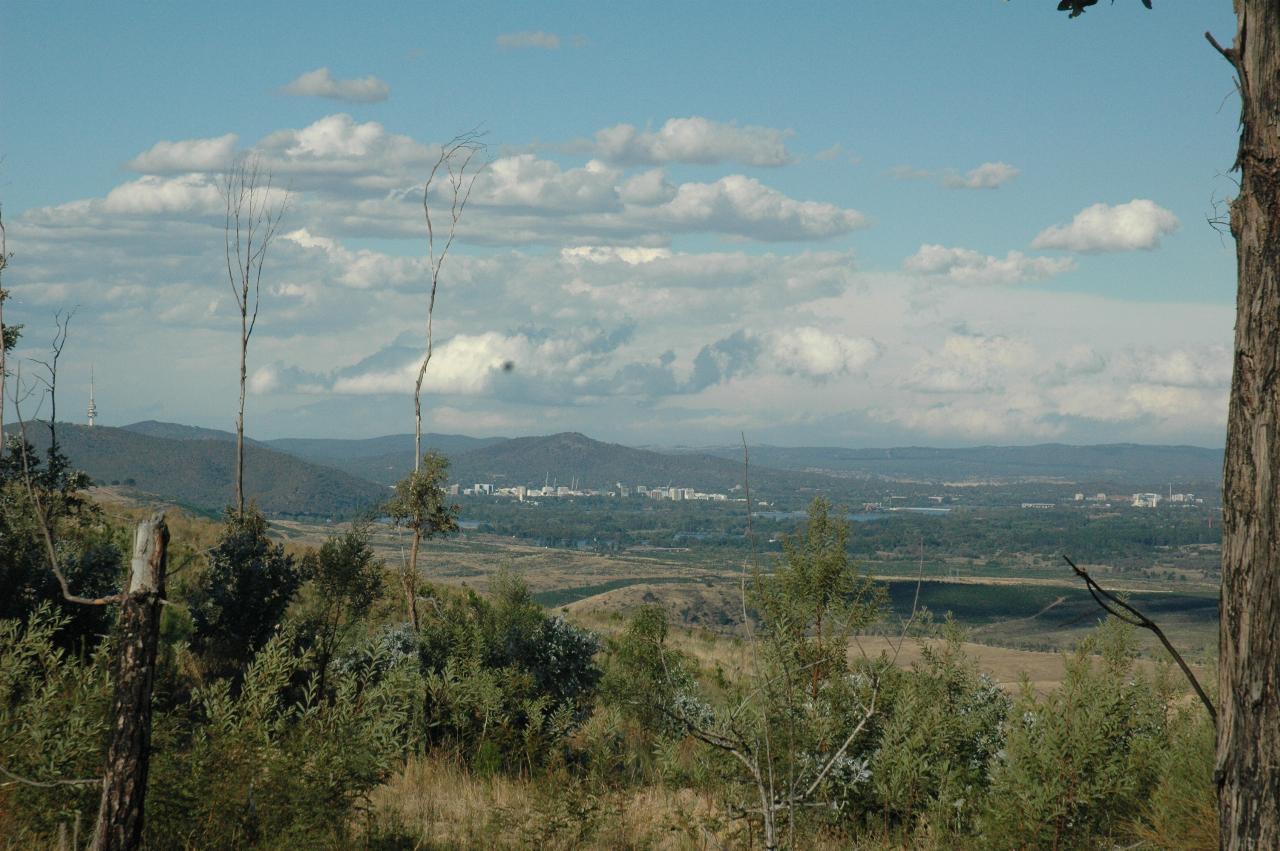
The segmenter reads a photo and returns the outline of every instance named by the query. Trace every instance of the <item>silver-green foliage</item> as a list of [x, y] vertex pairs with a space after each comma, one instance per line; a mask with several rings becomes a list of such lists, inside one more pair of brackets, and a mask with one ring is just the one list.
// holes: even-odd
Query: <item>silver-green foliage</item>
[[371, 791], [393, 771], [408, 746], [414, 697], [421, 687], [416, 667], [403, 657], [398, 663], [374, 656], [365, 664], [331, 670], [325, 695], [320, 693], [318, 674], [310, 670], [310, 654], [293, 650], [295, 638], [287, 629], [266, 643], [245, 672], [237, 693], [226, 678], [196, 689], [186, 711], [165, 716], [156, 734], [157, 747], [149, 796], [148, 837], [155, 847], [344, 847], [349, 841], [353, 819]]
[[[22, 846], [24, 836], [50, 834], [57, 824], [71, 822], [78, 813], [85, 825], [91, 824], [101, 790], [100, 784], [70, 783], [66, 781], [91, 779], [101, 774], [101, 751], [110, 696], [105, 649], [101, 647], [90, 659], [80, 661], [58, 646], [58, 632], [66, 627], [69, 618], [55, 612], [49, 604], [42, 604], [25, 620], [0, 620], [0, 765], [8, 771], [0, 780], [0, 832]], [[12, 774], [41, 785], [36, 785], [15, 780]]]
[[1003, 730], [1011, 701], [1004, 691], [965, 654], [959, 631], [949, 623], [943, 641], [923, 646], [921, 660], [908, 670], [888, 669], [882, 676], [882, 711], [867, 750], [869, 782], [860, 802], [869, 821], [910, 831], [927, 825], [935, 832], [966, 832], [988, 798], [990, 764], [1005, 743]]
[[451, 747], [482, 772], [503, 768], [529, 770], [554, 759], [566, 736], [589, 714], [600, 672], [594, 660], [599, 644], [595, 635], [547, 613], [533, 600], [522, 581], [504, 572], [494, 580], [491, 601], [474, 594], [459, 595], [432, 590], [430, 611], [423, 617], [419, 637], [419, 654], [425, 686], [419, 743], [425, 747]]
[[1042, 697], [1026, 682], [1010, 714], [1004, 748], [992, 767], [990, 803], [980, 819], [983, 842], [990, 848], [1056, 847], [1061, 849], [1098, 847], [1100, 840], [1131, 829], [1160, 780], [1162, 752], [1167, 746], [1172, 695], [1135, 667], [1133, 629], [1113, 620], [1101, 626], [1068, 661], [1063, 685]]

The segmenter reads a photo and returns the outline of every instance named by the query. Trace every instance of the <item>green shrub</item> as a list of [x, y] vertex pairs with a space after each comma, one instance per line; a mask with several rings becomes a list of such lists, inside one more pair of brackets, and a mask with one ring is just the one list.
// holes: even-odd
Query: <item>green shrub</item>
[[924, 647], [922, 660], [907, 671], [886, 671], [882, 681], [881, 714], [867, 764], [871, 790], [866, 802], [868, 816], [883, 825], [893, 825], [911, 831], [921, 819], [937, 830], [964, 833], [985, 802], [989, 783], [989, 764], [1004, 744], [1003, 727], [1011, 702], [1003, 690], [965, 655], [959, 631], [951, 627], [942, 643]]
[[[100, 783], [67, 785], [64, 781], [101, 777], [101, 751], [110, 699], [105, 647], [83, 662], [59, 647], [59, 632], [67, 627], [68, 619], [46, 603], [39, 606], [25, 621], [0, 620], [0, 765], [10, 773], [0, 779], [0, 833], [18, 847], [35, 843], [34, 837], [51, 837], [59, 823], [67, 823], [79, 816], [84, 825], [92, 825], [101, 791]], [[52, 786], [38, 786], [15, 781], [13, 775], [41, 783], [59, 783]]]
[[413, 696], [421, 689], [416, 671], [406, 658], [395, 664], [375, 657], [370, 665], [332, 672], [329, 695], [320, 695], [317, 673], [311, 673], [300, 690], [293, 685], [309, 671], [310, 656], [293, 650], [294, 636], [287, 630], [267, 642], [248, 667], [237, 692], [226, 678], [197, 689], [188, 710], [167, 715], [157, 722], [152, 778], [149, 784], [147, 834], [152, 847], [242, 848], [348, 847], [354, 819], [372, 790], [397, 767], [409, 744]]
[[[58, 613], [60, 625], [50, 636], [58, 646], [91, 650], [110, 629], [115, 613], [110, 607], [69, 604], [64, 600], [62, 590], [49, 565], [46, 544], [27, 485], [27, 475], [48, 520], [58, 562], [74, 594], [96, 598], [117, 592], [123, 579], [123, 547], [119, 533], [106, 524], [101, 510], [81, 494], [90, 483], [87, 475], [72, 468], [65, 456], [52, 447], [43, 461], [31, 446], [13, 437], [0, 460], [0, 590], [0, 619], [26, 620], [44, 603]], [[26, 452], [27, 470], [24, 474], [22, 456]]]
[[1172, 851], [1210, 851], [1219, 847], [1217, 791], [1213, 776], [1216, 753], [1216, 731], [1212, 720], [1199, 702], [1178, 707], [1169, 720], [1165, 742], [1159, 753], [1158, 780], [1133, 831], [1155, 847]]
[[1159, 781], [1163, 750], [1167, 747], [1166, 704], [1155, 684], [1134, 667], [1133, 629], [1111, 619], [1085, 641], [1067, 664], [1065, 680], [1059, 689], [1039, 698], [1027, 683], [1011, 712], [1004, 751], [995, 762], [992, 773], [990, 804], [980, 821], [984, 843], [993, 848], [1055, 847], [1060, 848], [1091, 848], [1120, 832], [1126, 823], [1139, 815]]
[[420, 663], [425, 686], [421, 738], [424, 748], [451, 744], [478, 767], [488, 770], [521, 768], [530, 769], [555, 757], [565, 737], [589, 714], [600, 672], [593, 659], [600, 645], [595, 635], [545, 613], [518, 579], [503, 573], [495, 580], [492, 602], [469, 591], [464, 595], [429, 589], [430, 606], [424, 613], [419, 640]]
[[273, 544], [267, 535], [267, 521], [252, 504], [241, 517], [229, 508], [225, 515], [222, 535], [210, 554], [208, 566], [190, 591], [188, 602], [192, 620], [191, 646], [210, 677], [232, 676], [245, 666], [268, 640], [279, 625], [303, 578], [301, 571], [281, 544]]

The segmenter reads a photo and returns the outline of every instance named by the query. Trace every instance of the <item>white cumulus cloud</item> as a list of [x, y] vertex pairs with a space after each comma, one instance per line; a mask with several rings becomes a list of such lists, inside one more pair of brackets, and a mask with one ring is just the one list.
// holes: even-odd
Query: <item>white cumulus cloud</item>
[[495, 160], [479, 179], [472, 199], [472, 203], [501, 207], [511, 207], [566, 212], [586, 212], [603, 211], [620, 207], [616, 185], [620, 176], [618, 172], [593, 159], [583, 167], [565, 170], [551, 161], [539, 159], [531, 153]]
[[1032, 368], [1036, 365], [1035, 350], [1024, 340], [998, 335], [959, 334], [948, 336], [940, 349], [925, 355], [915, 365], [906, 384], [913, 389], [927, 393], [977, 393], [1001, 390], [1011, 378]]
[[101, 207], [107, 212], [134, 215], [149, 215], [178, 213], [209, 214], [223, 209], [224, 203], [216, 185], [204, 176], [192, 174], [171, 178], [147, 175], [120, 185], [111, 190], [104, 199]]
[[768, 354], [773, 364], [783, 373], [800, 375], [815, 379], [824, 379], [859, 370], [865, 367], [879, 355], [881, 349], [873, 339], [839, 335], [815, 327], [807, 326], [772, 335], [768, 348]]
[[597, 131], [594, 142], [595, 154], [605, 160], [627, 165], [652, 165], [676, 162], [700, 164], [712, 164], [730, 161], [752, 166], [779, 166], [789, 163], [792, 158], [784, 143], [789, 131], [759, 126], [742, 126], [714, 121], [700, 116], [668, 119], [658, 131], [642, 131], [630, 124], [620, 124]]
[[1021, 172], [1018, 168], [1003, 162], [987, 162], [963, 174], [955, 173], [949, 173], [943, 177], [943, 185], [949, 188], [960, 189], [995, 189], [1015, 179]]
[[359, 78], [345, 79], [335, 78], [327, 67], [321, 67], [303, 74], [280, 89], [281, 93], [292, 96], [318, 97], [350, 102], [367, 103], [384, 101], [389, 97], [390, 87], [386, 82], [372, 75]]
[[218, 137], [171, 141], [163, 140], [158, 142], [149, 149], [130, 160], [125, 166], [128, 170], [149, 174], [220, 171], [228, 167], [233, 160], [238, 136], [232, 132]]
[[823, 238], [841, 234], [869, 225], [868, 219], [862, 213], [823, 202], [795, 200], [751, 178], [741, 175], [730, 175], [712, 183], [687, 183], [680, 185], [674, 198], [657, 210], [660, 218], [670, 223], [687, 226], [696, 224], [708, 230], [746, 235], [761, 240], [782, 240]]
[[1069, 224], [1051, 226], [1042, 231], [1032, 242], [1032, 248], [1062, 249], [1084, 253], [1093, 253], [1153, 249], [1159, 246], [1161, 237], [1172, 233], [1178, 229], [1179, 221], [1172, 212], [1147, 199], [1136, 199], [1127, 203], [1112, 206], [1104, 203], [1095, 204], [1077, 213]]
[[903, 266], [906, 271], [916, 275], [941, 277], [962, 284], [1012, 284], [1040, 280], [1068, 271], [1075, 266], [1073, 258], [1030, 257], [1018, 251], [1011, 251], [1003, 258], [989, 256], [970, 249], [932, 244], [923, 244], [916, 253], [904, 261]]

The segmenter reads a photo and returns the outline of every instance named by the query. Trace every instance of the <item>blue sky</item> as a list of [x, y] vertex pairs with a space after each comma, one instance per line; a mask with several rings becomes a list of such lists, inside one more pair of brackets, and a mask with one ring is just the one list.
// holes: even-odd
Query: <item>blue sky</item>
[[440, 360], [428, 382], [431, 427], [476, 434], [527, 434], [572, 429], [629, 443], [725, 443], [745, 429], [754, 441], [858, 445], [1140, 441], [1220, 444], [1225, 420], [1234, 283], [1233, 246], [1205, 222], [1231, 192], [1237, 106], [1227, 70], [1201, 34], [1232, 35], [1230, 4], [1101, 4], [1076, 21], [1035, 0], [900, 3], [775, 4], [471, 4], [442, 15], [422, 4], [157, 4], [122, 12], [93, 3], [11, 4], [0, 41], [0, 191], [14, 259], [4, 282], [15, 294], [7, 315], [28, 326], [22, 355], [40, 355], [54, 310], [78, 305], [60, 401], [78, 412], [94, 363], [103, 421], [114, 425], [149, 417], [227, 428], [234, 418], [236, 315], [222, 269], [216, 176], [236, 156], [259, 156], [294, 196], [264, 278], [263, 322], [251, 350], [250, 434], [366, 436], [411, 428], [410, 372], [423, 342], [422, 212], [406, 200], [424, 180], [434, 146], [472, 125], [486, 128], [491, 160], [442, 281]]

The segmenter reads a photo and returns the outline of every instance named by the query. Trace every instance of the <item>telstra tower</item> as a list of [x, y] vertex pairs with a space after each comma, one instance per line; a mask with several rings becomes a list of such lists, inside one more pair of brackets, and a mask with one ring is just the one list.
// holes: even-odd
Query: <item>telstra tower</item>
[[87, 410], [87, 418], [89, 428], [94, 426], [97, 413], [94, 389], [94, 378], [93, 369], [91, 366], [91, 378], [90, 397]]

